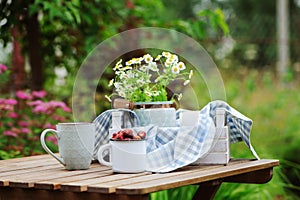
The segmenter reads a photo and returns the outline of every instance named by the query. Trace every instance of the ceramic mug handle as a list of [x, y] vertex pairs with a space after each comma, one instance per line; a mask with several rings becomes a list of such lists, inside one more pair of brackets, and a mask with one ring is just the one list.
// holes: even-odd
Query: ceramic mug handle
[[110, 151], [109, 152], [110, 155], [111, 153], [111, 144], [107, 143], [109, 144], [106, 144], [100, 147], [98, 151], [98, 162], [99, 160], [100, 164], [105, 165], [111, 167], [112, 165], [112, 163], [110, 162], [105, 161], [103, 158], [103, 152], [106, 150]]
[[45, 129], [42, 133], [40, 137], [40, 141], [42, 146], [46, 152], [50, 154], [52, 156], [63, 165], [65, 166], [66, 165], [63, 159], [55, 155], [47, 146], [45, 142], [45, 135], [49, 132], [53, 132], [56, 136], [57, 138], [57, 131], [53, 129]]

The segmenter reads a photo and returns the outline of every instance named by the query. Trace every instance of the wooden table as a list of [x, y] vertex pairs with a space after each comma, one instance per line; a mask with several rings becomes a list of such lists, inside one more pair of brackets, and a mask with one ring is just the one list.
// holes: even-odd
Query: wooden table
[[61, 199], [65, 200], [90, 199], [96, 200], [99, 199], [112, 200], [125, 199], [131, 199], [135, 200], [148, 199], [150, 193], [173, 188], [195, 184], [201, 185], [195, 194], [194, 199], [212, 199], [222, 182], [255, 183], [259, 184], [268, 182], [272, 177], [273, 167], [278, 166], [279, 160], [231, 160], [227, 166], [220, 165], [200, 166], [188, 166], [174, 172], [161, 174], [142, 173], [134, 174], [116, 174], [108, 167], [103, 166], [98, 163], [93, 163], [88, 170], [67, 171], [58, 162], [48, 155], [42, 155], [38, 156], [34, 156], [0, 161], [0, 200], [29, 199], [33, 199], [46, 200], [50, 199], [57, 200]]

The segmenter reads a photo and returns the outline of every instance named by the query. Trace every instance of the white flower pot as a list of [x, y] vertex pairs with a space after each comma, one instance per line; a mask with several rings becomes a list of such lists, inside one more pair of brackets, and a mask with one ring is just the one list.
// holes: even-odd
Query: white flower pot
[[[144, 126], [146, 126], [152, 124], [152, 125], [156, 125], [162, 127], [172, 127], [176, 126], [176, 112], [175, 108], [166, 108], [162, 107], [164, 108], [145, 108], [135, 109], [134, 111], [137, 115], [139, 118], [141, 124], [139, 125]], [[154, 104], [162, 104], [162, 102], [158, 102], [156, 103], [151, 103]], [[149, 103], [145, 103], [145, 105], [149, 105]], [[167, 104], [170, 104], [168, 101]]]

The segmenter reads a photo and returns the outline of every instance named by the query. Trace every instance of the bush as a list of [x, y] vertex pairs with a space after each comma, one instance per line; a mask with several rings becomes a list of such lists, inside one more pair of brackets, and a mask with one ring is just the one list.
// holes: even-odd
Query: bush
[[[17, 91], [15, 94], [15, 98], [0, 98], [0, 115], [1, 119], [0, 124], [0, 159], [6, 159], [16, 157], [38, 154], [44, 153], [39, 141], [40, 134], [44, 129], [49, 128], [55, 129], [55, 125], [59, 122], [66, 121], [70, 116], [71, 109], [63, 102], [51, 100], [50, 101], [46, 99], [47, 92], [43, 91], [34, 91], [30, 93], [23, 91]], [[51, 135], [46, 138], [51, 148], [55, 151], [57, 139]]]

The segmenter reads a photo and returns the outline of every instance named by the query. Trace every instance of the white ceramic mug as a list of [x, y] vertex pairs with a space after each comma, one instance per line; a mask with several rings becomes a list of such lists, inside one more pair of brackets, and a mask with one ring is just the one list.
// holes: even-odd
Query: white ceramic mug
[[[111, 140], [109, 143], [104, 145], [99, 148], [98, 155], [98, 161], [102, 164], [107, 166], [111, 166], [113, 171], [115, 172], [124, 173], [137, 173], [142, 172], [146, 170], [146, 141], [144, 140], [118, 141], [120, 140]], [[105, 161], [103, 158], [103, 154], [107, 149], [109, 152], [110, 161]]]
[[[91, 163], [94, 148], [95, 136], [95, 126], [93, 123], [79, 122], [73, 123], [60, 123], [55, 126], [57, 130], [51, 129], [47, 129], [43, 131], [40, 137], [40, 141], [42, 146], [45, 150], [48, 153], [61, 163], [68, 170], [88, 169]], [[45, 137], [48, 132], [53, 132], [58, 139], [58, 145], [59, 153], [61, 157], [59, 157], [50, 150], [47, 146], [45, 142]]]

